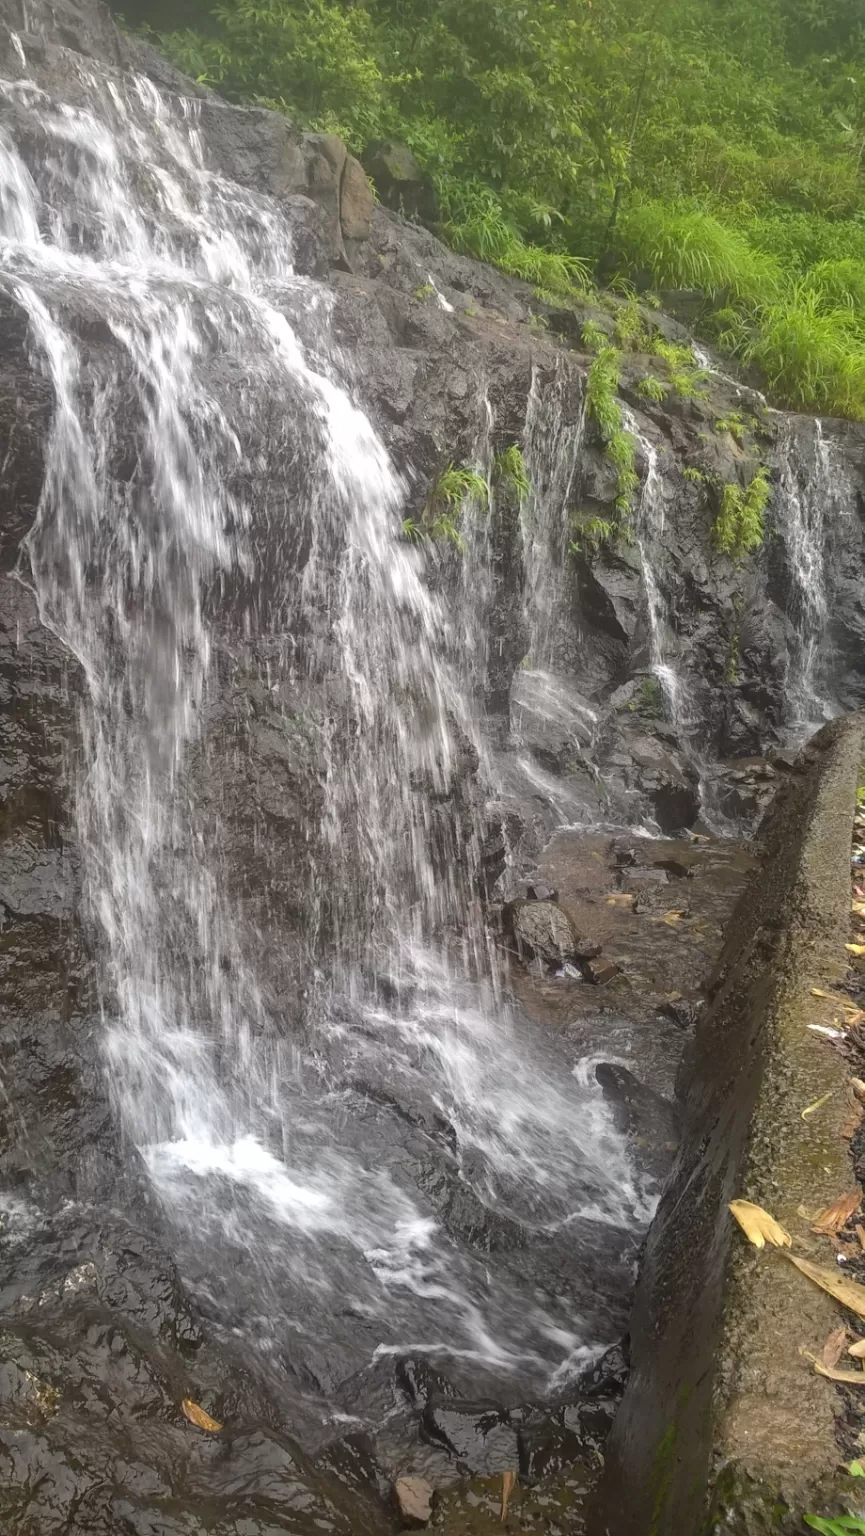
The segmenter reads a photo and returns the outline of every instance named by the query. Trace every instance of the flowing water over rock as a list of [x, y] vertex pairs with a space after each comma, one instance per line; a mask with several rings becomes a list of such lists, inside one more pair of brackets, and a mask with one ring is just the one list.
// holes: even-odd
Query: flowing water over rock
[[[423, 581], [421, 557], [399, 539], [401, 484], [376, 433], [340, 385], [325, 303], [293, 270], [291, 229], [272, 201], [236, 191], [203, 166], [194, 102], [175, 107], [141, 77], [103, 93], [99, 111], [56, 104], [26, 81], [3, 86], [9, 124], [2, 146], [2, 289], [27, 317], [30, 355], [49, 380], [55, 403], [37, 519], [26, 541], [20, 576], [34, 585], [42, 618], [80, 663], [85, 682], [71, 772], [88, 910], [100, 937], [103, 1050], [116, 1112], [174, 1227], [181, 1266], [217, 1321], [257, 1344], [330, 1411], [340, 1405], [340, 1384], [382, 1355], [427, 1354], [444, 1363], [470, 1362], [522, 1396], [590, 1359], [612, 1336], [602, 1297], [540, 1283], [533, 1241], [575, 1252], [600, 1223], [625, 1251], [652, 1208], [595, 1086], [581, 1081], [508, 1009], [472, 892], [478, 827], [452, 803], [462, 743], [472, 731], [444, 611]], [[328, 694], [319, 822], [311, 818], [307, 997], [302, 1034], [287, 1033], [226, 880], [218, 806], [196, 802], [195, 759], [208, 710], [213, 646], [226, 614], [236, 637], [271, 635], [269, 682]], [[544, 488], [541, 474], [572, 476], [579, 435], [564, 457], [536, 445], [539, 521], [566, 501], [567, 486]], [[493, 1272], [466, 1231], [518, 1232], [522, 1257]], [[90, 334], [105, 342], [94, 367]]]
[[783, 542], [788, 585], [786, 612], [791, 625], [786, 682], [788, 701], [788, 723], [792, 739], [799, 743], [838, 711], [831, 696], [825, 651], [829, 621], [829, 595], [827, 565], [833, 540], [841, 536], [852, 498], [843, 464], [833, 452], [818, 418], [807, 423], [782, 421], [780, 447], [781, 475], [775, 501], [778, 532]]

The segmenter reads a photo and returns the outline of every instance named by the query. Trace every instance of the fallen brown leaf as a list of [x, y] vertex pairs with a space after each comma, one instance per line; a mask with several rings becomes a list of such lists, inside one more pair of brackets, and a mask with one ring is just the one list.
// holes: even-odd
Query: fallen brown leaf
[[842, 1325], [832, 1331], [824, 1344], [821, 1354], [822, 1364], [828, 1368], [835, 1368], [846, 1348], [849, 1335], [847, 1328]]
[[667, 926], [675, 926], [680, 922], [688, 915], [686, 911], [682, 910], [671, 909], [663, 914], [661, 919]]
[[182, 1401], [181, 1408], [187, 1420], [201, 1429], [211, 1433], [217, 1433], [223, 1428], [222, 1424], [214, 1419], [198, 1404], [187, 1398]]
[[513, 1471], [507, 1471], [502, 1474], [501, 1519], [502, 1523], [506, 1519], [509, 1500], [516, 1480], [516, 1473]]
[[849, 997], [818, 988], [811, 988], [811, 995], [831, 1001], [845, 1009], [850, 1009], [854, 1007]]
[[851, 1140], [858, 1130], [865, 1114], [865, 1106], [857, 1100], [848, 1106], [848, 1113], [840, 1129], [841, 1137], [847, 1140]]
[[862, 1190], [858, 1186], [840, 1197], [822, 1211], [813, 1224], [811, 1230], [818, 1235], [827, 1235], [840, 1232], [850, 1218], [859, 1209], [862, 1199]]
[[[835, 1271], [815, 1264], [787, 1252], [784, 1256], [812, 1281], [830, 1294], [841, 1304], [865, 1319], [865, 1287], [840, 1275]], [[863, 1384], [865, 1384], [865, 1372], [863, 1372]]]
[[799, 1353], [812, 1363], [816, 1372], [825, 1377], [837, 1382], [841, 1382], [865, 1388], [865, 1370], [846, 1370], [826, 1366], [802, 1346]]
[[749, 1201], [739, 1200], [729, 1203], [729, 1210], [742, 1229], [749, 1241], [759, 1248], [763, 1248], [768, 1241], [772, 1246], [789, 1247], [792, 1241], [790, 1236], [771, 1215], [761, 1207]]
[[857, 1223], [854, 1229], [861, 1248], [865, 1251], [865, 1227]]

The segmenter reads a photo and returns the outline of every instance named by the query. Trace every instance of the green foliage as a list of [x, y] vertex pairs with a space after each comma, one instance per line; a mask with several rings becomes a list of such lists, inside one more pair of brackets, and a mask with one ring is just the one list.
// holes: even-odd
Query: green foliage
[[657, 402], [664, 400], [668, 393], [669, 386], [652, 375], [648, 375], [638, 383], [637, 392], [642, 398]]
[[[865, 419], [865, 25], [856, 0], [632, 0], [400, 0], [223, 0], [207, 12], [207, 0], [199, 0], [203, 20], [195, 29], [163, 31], [157, 41], [176, 63], [235, 102], [254, 102], [282, 109], [305, 129], [340, 133], [356, 154], [377, 137], [406, 142], [434, 183], [441, 212], [440, 232], [459, 250], [494, 263], [551, 299], [585, 289], [596, 269], [632, 293], [614, 312], [618, 347], [644, 348], [647, 332], [633, 288], [691, 289], [703, 294], [702, 324], [722, 347], [762, 374], [781, 403]], [[692, 361], [670, 367], [670, 383], [684, 397], [698, 393], [701, 381]], [[133, 0], [126, 13], [169, 18], [168, 0]], [[588, 350], [601, 352], [606, 342], [583, 337]]]
[[834, 1519], [817, 1517], [813, 1515], [804, 1515], [804, 1522], [810, 1528], [818, 1532], [823, 1536], [865, 1536], [865, 1520], [852, 1516], [842, 1516]]
[[639, 691], [626, 707], [629, 713], [639, 713], [649, 718], [658, 719], [663, 718], [663, 694], [659, 679], [653, 674], [648, 674], [642, 680]]
[[515, 444], [506, 448], [496, 455], [493, 462], [492, 475], [493, 483], [508, 485], [513, 489], [520, 501], [524, 500], [531, 492], [531, 484], [522, 450]]
[[666, 364], [671, 387], [676, 395], [683, 399], [702, 398], [705, 394], [704, 382], [706, 377], [705, 371], [697, 367], [692, 350], [689, 346], [679, 345], [667, 342], [661, 337], [655, 337], [651, 343], [652, 355]]
[[630, 350], [647, 351], [651, 344], [649, 335], [644, 322], [635, 293], [631, 293], [625, 303], [618, 309], [615, 320], [614, 335], [617, 344]]
[[467, 466], [455, 466], [452, 462], [433, 481], [420, 519], [406, 519], [402, 526], [403, 537], [409, 542], [419, 543], [427, 540], [452, 545], [462, 554], [464, 546], [459, 527], [459, 521], [464, 505], [473, 503], [480, 509], [485, 510], [489, 501], [489, 490], [486, 480], [476, 471]]
[[711, 483], [710, 476], [706, 474], [703, 470], [693, 466], [685, 466], [682, 471], [683, 478], [695, 484], [706, 485]]
[[717, 552], [728, 555], [737, 562], [743, 560], [751, 552], [762, 545], [764, 537], [764, 515], [771, 493], [768, 468], [761, 465], [756, 470], [748, 486], [744, 488], [734, 482], [722, 485], [720, 508], [713, 527], [713, 543]]
[[592, 353], [597, 353], [604, 347], [609, 345], [609, 338], [604, 330], [591, 320], [585, 320], [581, 326], [581, 341], [586, 350]]
[[588, 415], [598, 426], [604, 445], [605, 455], [616, 471], [616, 497], [615, 502], [620, 532], [626, 533], [630, 520], [633, 494], [639, 483], [635, 465], [635, 444], [632, 435], [623, 428], [623, 413], [617, 398], [619, 377], [620, 354], [616, 348], [608, 345], [599, 352], [589, 369], [586, 392], [586, 406]]
[[420, 302], [424, 302], [432, 297], [436, 290], [432, 284], [427, 283], [419, 286], [414, 289], [413, 294], [414, 298]]
[[576, 523], [568, 551], [573, 555], [578, 555], [588, 551], [595, 552], [600, 548], [614, 543], [618, 532], [617, 525], [612, 522], [596, 516], [592, 516]]
[[729, 433], [738, 445], [742, 445], [744, 441], [746, 426], [743, 416], [740, 412], [729, 412], [727, 415], [716, 420], [715, 427], [719, 433]]

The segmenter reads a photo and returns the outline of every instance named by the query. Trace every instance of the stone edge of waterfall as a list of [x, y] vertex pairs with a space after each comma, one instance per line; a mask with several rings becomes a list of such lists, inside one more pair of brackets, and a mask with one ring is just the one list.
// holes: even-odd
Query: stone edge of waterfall
[[[759, 1253], [734, 1232], [727, 1202], [740, 1196], [764, 1205], [819, 1262], [828, 1262], [798, 1208], [822, 1209], [854, 1182], [848, 1144], [842, 1137], [850, 1069], [839, 1052], [807, 1027], [825, 1007], [811, 993], [843, 976], [850, 897], [849, 856], [858, 772], [865, 742], [865, 712], [826, 725], [801, 752], [794, 772], [771, 806], [760, 830], [761, 861], [734, 912], [686, 1072], [684, 1130], [679, 1155], [647, 1238], [631, 1321], [632, 1374], [608, 1443], [591, 1529], [626, 1536], [696, 1536], [699, 1531], [799, 1530], [802, 1512], [841, 1510], [840, 1453], [833, 1426], [843, 1407], [837, 1386], [815, 1373], [799, 1346], [818, 1356], [839, 1315], [837, 1305], [771, 1248]], [[827, 1101], [804, 1121], [801, 1110], [826, 1096]]]

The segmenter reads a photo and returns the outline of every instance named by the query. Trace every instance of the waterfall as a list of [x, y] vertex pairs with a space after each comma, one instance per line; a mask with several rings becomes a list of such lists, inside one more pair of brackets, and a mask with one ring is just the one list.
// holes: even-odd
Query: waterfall
[[652, 672], [660, 685], [668, 718], [685, 745], [696, 722], [692, 689], [672, 658], [669, 637], [672, 630], [672, 615], [663, 579], [662, 565], [664, 548], [665, 512], [664, 482], [658, 466], [658, 450], [640, 431], [633, 413], [625, 406], [623, 413], [624, 426], [637, 439], [644, 461], [645, 469], [634, 521], [634, 538], [640, 557], [646, 595]]
[[551, 381], [545, 379], [540, 369], [534, 365], [525, 421], [525, 456], [531, 491], [523, 509], [523, 539], [527, 589], [526, 606], [529, 628], [529, 659], [534, 670], [553, 669], [557, 658], [558, 642], [557, 628], [562, 627], [566, 598], [572, 498], [579, 469], [580, 453], [585, 425], [585, 400], [580, 379], [580, 410], [575, 422], [569, 421], [567, 408], [578, 380], [561, 358]]
[[826, 558], [835, 524], [843, 518], [852, 500], [840, 466], [835, 463], [820, 420], [779, 416], [781, 477], [775, 498], [777, 528], [783, 544], [787, 578], [786, 614], [790, 625], [786, 681], [787, 723], [792, 741], [800, 741], [835, 713], [825, 678], [825, 639], [829, 616]]
[[[0, 136], [0, 292], [27, 316], [32, 362], [50, 381], [55, 403], [38, 514], [22, 552], [21, 579], [33, 584], [42, 618], [81, 664], [80, 734], [68, 761], [89, 917], [100, 961], [105, 1059], [119, 1124], [145, 1164], [175, 1233], [183, 1267], [220, 1321], [261, 1346], [334, 1405], [344, 1378], [384, 1352], [426, 1351], [447, 1360], [468, 1358], [533, 1390], [598, 1348], [595, 1299], [540, 1292], [530, 1265], [490, 1274], [484, 1256], [445, 1228], [443, 1214], [458, 1192], [480, 1215], [573, 1244], [644, 1221], [652, 1203], [635, 1183], [598, 1091], [508, 1008], [473, 905], [477, 813], [456, 809], [460, 727], [471, 715], [451, 624], [425, 577], [424, 556], [399, 538], [404, 487], [373, 427], [342, 386], [323, 290], [293, 272], [291, 229], [281, 205], [206, 170], [194, 101], [168, 99], [143, 77], [115, 83], [72, 63], [90, 108], [57, 104], [29, 82], [0, 83], [10, 126]], [[227, 880], [217, 797], [199, 801], [217, 647], [268, 638], [272, 689], [287, 679], [328, 701], [318, 733], [322, 811], [309, 813], [309, 1002], [304, 1034], [291, 1036], [254, 955], [285, 935], [252, 935]], [[561, 447], [554, 406], [533, 397], [527, 438], [535, 483], [533, 655], [545, 659], [552, 644], [552, 592], [540, 593], [563, 539], [580, 429]], [[321, 1338], [335, 1345], [343, 1377], [321, 1366]], [[447, 1177], [431, 1170], [429, 1147], [439, 1147]], [[397, 1106], [383, 1122], [378, 1102]]]

